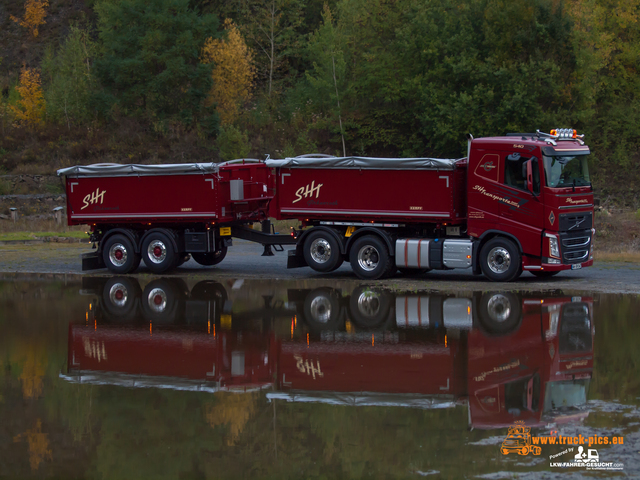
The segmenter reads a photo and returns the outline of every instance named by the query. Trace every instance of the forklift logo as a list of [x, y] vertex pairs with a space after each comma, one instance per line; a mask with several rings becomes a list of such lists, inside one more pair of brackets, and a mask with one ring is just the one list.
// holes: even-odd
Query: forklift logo
[[106, 190], [101, 192], [98, 187], [95, 192], [90, 193], [85, 196], [83, 200], [84, 206], [80, 208], [83, 210], [91, 204], [96, 204], [98, 203], [103, 204], [105, 192], [106, 194]]
[[532, 444], [530, 432], [531, 428], [526, 426], [521, 422], [517, 422], [509, 427], [507, 436], [502, 443], [501, 448], [501, 453], [506, 456], [510, 453], [516, 453], [523, 456], [531, 454], [536, 455], [541, 455], [541, 447]]
[[322, 184], [317, 185], [319, 186], [315, 186], [315, 180], [312, 183], [305, 186], [301, 187], [297, 190], [295, 194], [297, 198], [291, 203], [296, 203], [304, 198], [309, 198], [309, 197], [313, 198], [314, 192], [316, 200], [319, 196], [320, 188], [324, 185]]

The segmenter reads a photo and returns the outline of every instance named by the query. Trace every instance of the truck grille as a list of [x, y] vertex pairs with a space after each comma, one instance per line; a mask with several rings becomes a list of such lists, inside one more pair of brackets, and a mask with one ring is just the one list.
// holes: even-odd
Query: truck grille
[[566, 238], [562, 240], [563, 245], [567, 247], [576, 247], [585, 246], [589, 244], [590, 242], [590, 237], [588, 236], [581, 236], [583, 237]]
[[576, 251], [566, 252], [563, 256], [566, 262], [564, 263], [577, 263], [586, 260], [589, 254], [589, 250], [582, 251]]

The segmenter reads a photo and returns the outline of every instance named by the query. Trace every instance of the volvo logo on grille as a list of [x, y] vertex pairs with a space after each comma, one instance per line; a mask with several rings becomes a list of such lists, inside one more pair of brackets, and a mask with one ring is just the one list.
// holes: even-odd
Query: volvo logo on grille
[[584, 217], [583, 219], [576, 221], [576, 223], [568, 229], [570, 230], [578, 227], [585, 221]]

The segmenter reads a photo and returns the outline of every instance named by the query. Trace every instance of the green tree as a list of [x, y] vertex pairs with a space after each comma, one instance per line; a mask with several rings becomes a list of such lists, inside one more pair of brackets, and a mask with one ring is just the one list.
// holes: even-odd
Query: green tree
[[95, 46], [86, 31], [74, 26], [69, 35], [56, 54], [50, 48], [46, 54], [43, 63], [43, 70], [46, 81], [45, 97], [47, 108], [47, 114], [54, 122], [65, 123], [69, 129], [74, 125], [80, 124], [90, 119], [91, 115], [89, 104], [92, 91], [97, 87], [93, 76], [91, 62], [95, 52]]
[[187, 128], [197, 121], [202, 120], [210, 134], [217, 130], [217, 117], [212, 106], [204, 108], [204, 100], [212, 85], [211, 76], [213, 65], [200, 63], [201, 52], [207, 38], [218, 38], [218, 19], [214, 14], [199, 15], [189, 7], [189, 0], [124, 0], [116, 2], [104, 1], [96, 5], [101, 51], [101, 55], [96, 61], [97, 76], [125, 114], [143, 114], [153, 120], [164, 121], [178, 121]]

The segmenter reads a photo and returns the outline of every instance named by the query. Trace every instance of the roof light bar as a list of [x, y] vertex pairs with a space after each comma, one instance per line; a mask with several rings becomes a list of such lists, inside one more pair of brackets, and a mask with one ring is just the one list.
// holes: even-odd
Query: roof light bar
[[551, 136], [558, 140], [563, 140], [580, 139], [584, 138], [584, 135], [578, 135], [576, 129], [564, 128], [564, 129], [561, 128], [557, 129], [552, 129], [550, 133]]

